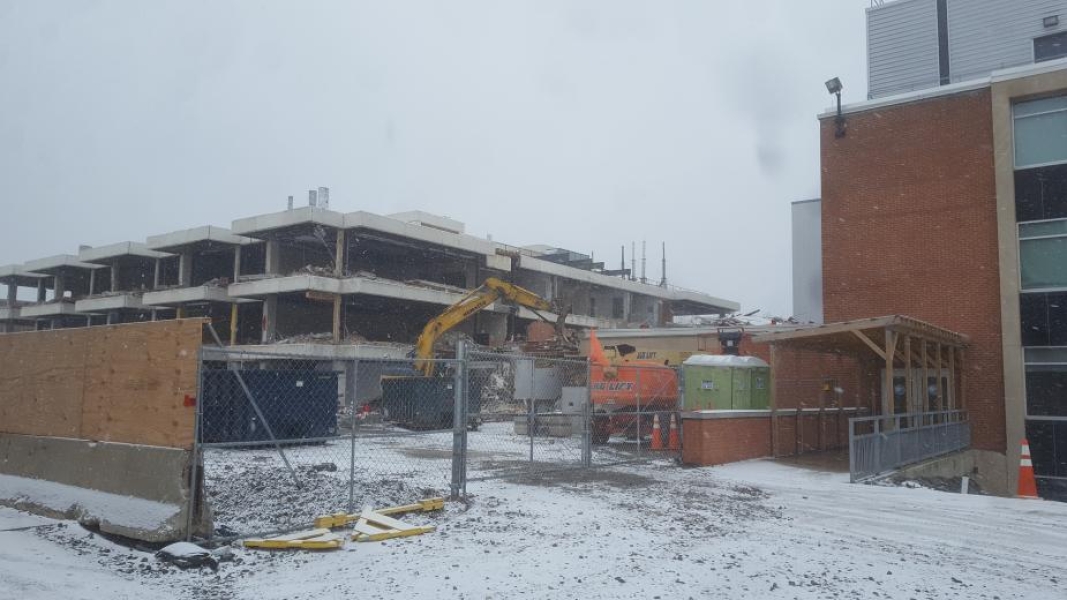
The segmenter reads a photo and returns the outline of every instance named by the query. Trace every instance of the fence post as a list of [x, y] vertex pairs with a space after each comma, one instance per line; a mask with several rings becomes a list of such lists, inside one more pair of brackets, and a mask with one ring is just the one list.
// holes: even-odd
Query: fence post
[[203, 391], [203, 346], [198, 351], [197, 374], [197, 385], [195, 400], [193, 437], [190, 468], [189, 497], [186, 519], [185, 541], [191, 541], [193, 534], [196, 513], [198, 508], [199, 478], [199, 463], [202, 450], [200, 444], [202, 421]]
[[586, 389], [586, 397], [583, 403], [582, 414], [582, 456], [581, 461], [583, 466], [588, 467], [592, 465], [592, 414], [591, 363], [587, 357], [585, 365], [586, 373], [585, 391]]
[[635, 422], [636, 440], [637, 455], [640, 459], [643, 441], [641, 431], [641, 424], [643, 416], [641, 409], [641, 387], [640, 383], [641, 377], [641, 367], [634, 367], [635, 376], [635, 380], [636, 418]]
[[457, 343], [456, 359], [454, 366], [453, 448], [452, 455], [451, 499], [456, 500], [461, 497], [465, 486], [466, 457], [465, 446], [465, 439], [467, 427], [466, 418], [466, 412], [467, 398], [465, 381], [467, 361], [467, 350], [465, 341], [461, 340]]
[[357, 416], [356, 401], [356, 395], [358, 371], [358, 360], [353, 360], [345, 363], [345, 401], [349, 408], [348, 412], [350, 419], [350, 461], [347, 512], [351, 515], [355, 510], [354, 503], [356, 427]]
[[857, 451], [854, 439], [855, 435], [854, 434], [855, 423], [850, 418], [848, 425], [848, 450], [849, 460], [850, 482], [856, 482], [856, 451]]
[[883, 436], [881, 430], [881, 417], [874, 420], [874, 457], [874, 465], [877, 470], [876, 473], [880, 473], [882, 470], [882, 454]]
[[529, 439], [529, 462], [534, 463], [534, 442], [536, 430], [536, 378], [535, 374], [536, 370], [536, 360], [529, 360], [530, 367], [529, 372], [529, 395], [527, 419], [528, 422], [527, 431]]

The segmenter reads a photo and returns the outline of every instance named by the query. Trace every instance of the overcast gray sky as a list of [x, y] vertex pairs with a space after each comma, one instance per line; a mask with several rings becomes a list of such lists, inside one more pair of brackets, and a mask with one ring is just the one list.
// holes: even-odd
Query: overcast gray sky
[[77, 250], [78, 244], [102, 245], [204, 224], [228, 225], [236, 218], [284, 209], [287, 194], [306, 203], [307, 188], [329, 185], [334, 210], [385, 213], [419, 208], [466, 222], [468, 233], [515, 245], [542, 243], [594, 254], [617, 269], [620, 245], [649, 241], [648, 276], [660, 279], [660, 242], [667, 241], [669, 281], [779, 314], [791, 313], [789, 202], [819, 195], [819, 152], [816, 116], [831, 104], [822, 82], [840, 75], [846, 103], [866, 98], [865, 0], [665, 1], [466, 1], [116, 2], [0, 1], [0, 265]]

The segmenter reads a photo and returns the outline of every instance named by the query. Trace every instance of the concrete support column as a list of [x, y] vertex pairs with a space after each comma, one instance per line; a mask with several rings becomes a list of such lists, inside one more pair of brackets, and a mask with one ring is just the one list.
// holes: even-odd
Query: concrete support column
[[623, 292], [623, 320], [629, 323], [633, 321], [632, 315], [633, 299], [633, 294], [629, 292]]
[[116, 292], [120, 291], [120, 267], [118, 261], [112, 263], [110, 271], [111, 286], [110, 291], [112, 292]]
[[239, 279], [241, 268], [241, 246], [237, 244], [234, 248], [234, 261], [232, 282], [236, 283]]
[[[238, 304], [235, 302], [231, 304], [230, 317], [230, 346], [236, 345], [238, 328]], [[239, 258], [239, 251], [238, 256]]]
[[270, 343], [275, 339], [277, 324], [277, 295], [270, 295], [262, 301], [262, 327], [261, 342], [265, 344]]
[[338, 345], [341, 341], [342, 329], [342, 311], [343, 297], [340, 293], [334, 296], [333, 302], [332, 331], [333, 343]]
[[336, 236], [334, 267], [334, 275], [337, 277], [343, 277], [346, 271], [344, 262], [345, 254], [345, 230], [338, 230]]
[[44, 278], [38, 279], [37, 298], [37, 302], [44, 302], [46, 299], [46, 291]]
[[61, 275], [55, 275], [54, 278], [54, 296], [56, 300], [60, 299], [64, 297], [66, 291], [64, 277]]
[[190, 250], [183, 250], [179, 257], [179, 285], [182, 287], [187, 287], [191, 286], [192, 270], [192, 254]]
[[90, 270], [89, 285], [88, 295], [92, 297], [95, 293], [96, 283], [96, 276], [95, 276], [97, 269], [92, 269], [94, 270]]
[[157, 258], [154, 263], [153, 286], [152, 290], [156, 290], [160, 287], [161, 267], [161, 259]]
[[479, 283], [477, 280], [477, 264], [473, 262], [464, 261], [463, 265], [464, 281], [464, 287], [467, 289], [473, 289], [478, 287]]
[[276, 240], [267, 240], [265, 243], [265, 274], [270, 275], [276, 275], [280, 274], [280, 243]]
[[507, 330], [507, 315], [498, 313], [493, 313], [486, 311], [478, 313], [481, 317], [479, 324], [479, 329], [489, 335], [491, 345], [497, 345], [506, 342]]
[[17, 286], [13, 283], [7, 283], [7, 302], [9, 307], [13, 307], [17, 299]]

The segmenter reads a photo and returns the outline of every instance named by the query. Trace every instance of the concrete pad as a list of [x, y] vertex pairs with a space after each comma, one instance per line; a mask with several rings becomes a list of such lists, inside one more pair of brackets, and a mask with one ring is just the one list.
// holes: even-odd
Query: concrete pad
[[521, 254], [518, 259], [520, 268], [585, 282], [613, 289], [618, 289], [671, 301], [683, 301], [705, 306], [708, 312], [735, 312], [741, 308], [739, 303], [692, 291], [657, 286], [605, 275], [568, 266]]
[[36, 287], [40, 279], [48, 278], [47, 275], [26, 270], [22, 265], [4, 265], [0, 267], [0, 283], [11, 285], [11, 284], [22, 287]]
[[198, 286], [194, 287], [178, 288], [148, 292], [144, 293], [141, 300], [143, 305], [160, 307], [171, 306], [177, 306], [185, 303], [210, 301], [208, 302], [230, 303], [234, 301], [227, 292], [227, 288], [215, 286]]
[[316, 207], [305, 206], [300, 208], [235, 220], [231, 223], [233, 232], [240, 235], [256, 236], [263, 233], [303, 225], [314, 224], [340, 229], [344, 228], [344, 217], [341, 213]]
[[82, 299], [75, 302], [75, 311], [80, 313], [85, 312], [104, 312], [113, 310], [130, 309], [144, 309], [141, 293], [125, 293], [123, 294], [104, 296]]
[[152, 236], [146, 238], [146, 247], [153, 250], [164, 251], [179, 251], [183, 248], [201, 243], [208, 242], [226, 245], [243, 245], [260, 242], [253, 239], [235, 234], [228, 229], [209, 225]]
[[78, 259], [83, 262], [94, 263], [125, 256], [130, 256], [153, 259], [166, 257], [171, 255], [165, 253], [152, 250], [142, 243], [129, 241], [98, 247], [87, 248], [79, 252]]
[[69, 315], [73, 315], [77, 313], [74, 302], [62, 301], [60, 302], [54, 302], [28, 305], [20, 308], [20, 317], [24, 319]]
[[[383, 216], [364, 211], [357, 211], [344, 215], [344, 228], [349, 229], [368, 229], [422, 242], [488, 256], [496, 256], [497, 245], [487, 240], [464, 234], [451, 232], [406, 222], [393, 218]], [[510, 271], [510, 259], [507, 266]]]
[[23, 268], [27, 271], [49, 274], [55, 271], [60, 271], [71, 268], [80, 269], [94, 269], [105, 268], [101, 265], [83, 262], [76, 256], [72, 255], [62, 254], [29, 261], [23, 264]]

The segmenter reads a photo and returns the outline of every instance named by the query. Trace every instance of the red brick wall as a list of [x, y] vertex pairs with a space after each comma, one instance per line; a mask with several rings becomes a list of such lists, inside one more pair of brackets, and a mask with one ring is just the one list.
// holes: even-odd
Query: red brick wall
[[682, 419], [683, 433], [682, 457], [683, 463], [697, 465], [714, 465], [756, 458], [771, 456], [770, 416], [761, 418], [695, 419]]
[[966, 398], [972, 421], [974, 447], [1004, 452], [1005, 444], [996, 207], [989, 90], [982, 90], [848, 115], [848, 134], [835, 139], [833, 118], [821, 123], [823, 284], [825, 321], [829, 322], [896, 314], [906, 314], [971, 336], [972, 344], [967, 353]]

